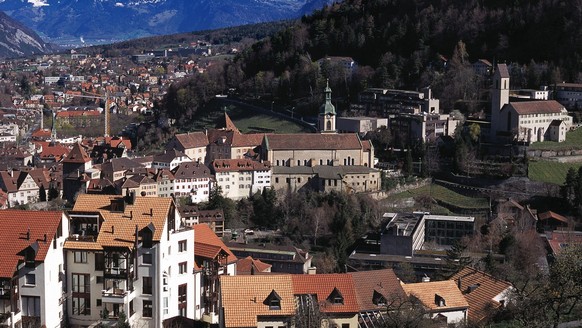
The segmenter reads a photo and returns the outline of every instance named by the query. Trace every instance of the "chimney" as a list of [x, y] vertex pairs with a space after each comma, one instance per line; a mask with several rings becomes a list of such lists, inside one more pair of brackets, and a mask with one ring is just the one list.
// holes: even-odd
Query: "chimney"
[[27, 230], [26, 237], [27, 235], [26, 239], [29, 240], [30, 240], [30, 228], [28, 228]]
[[130, 216], [129, 217], [131, 221], [133, 217], [133, 211], [130, 211]]
[[462, 290], [462, 279], [463, 278], [459, 277], [457, 283], [459, 291], [460, 290]]
[[47, 240], [47, 235], [45, 232], [44, 237], [44, 241], [46, 244]]
[[150, 208], [150, 216], [154, 217], [153, 216], [153, 208]]
[[112, 228], [111, 231], [113, 235], [115, 232], [114, 226], [112, 224]]
[[422, 282], [430, 282], [430, 277], [429, 277], [425, 274], [422, 278]]
[[316, 269], [318, 268], [314, 267], [309, 267], [307, 271], [307, 273], [311, 275], [315, 275], [316, 273]]

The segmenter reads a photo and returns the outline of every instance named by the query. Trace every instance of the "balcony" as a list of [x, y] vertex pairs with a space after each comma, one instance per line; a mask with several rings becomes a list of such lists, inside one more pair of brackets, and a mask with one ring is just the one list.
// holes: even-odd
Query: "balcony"
[[206, 313], [202, 315], [202, 321], [211, 324], [218, 324], [219, 322], [219, 317], [216, 313], [212, 312], [208, 313]]
[[95, 242], [97, 237], [98, 236], [89, 235], [75, 234], [71, 234], [67, 239], [67, 241], [71, 241], [90, 242]]
[[22, 319], [22, 312], [19, 311], [18, 313], [14, 313], [10, 312], [6, 313], [0, 313], [0, 326], [6, 326], [11, 327], [13, 323], [14, 324], [21, 321]]
[[130, 265], [129, 269], [128, 269], [124, 267], [106, 267], [104, 270], [104, 276], [107, 278], [126, 278], [129, 272], [129, 274], [133, 273], [133, 265]]
[[111, 288], [106, 290], [102, 290], [102, 302], [105, 303], [128, 304], [135, 296], [135, 291], [126, 290], [117, 288]]

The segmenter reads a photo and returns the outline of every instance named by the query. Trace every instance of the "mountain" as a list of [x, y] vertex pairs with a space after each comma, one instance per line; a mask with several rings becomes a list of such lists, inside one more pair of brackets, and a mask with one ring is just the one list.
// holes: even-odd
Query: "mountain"
[[55, 49], [53, 45], [47, 44], [33, 31], [10, 17], [4, 13], [0, 12], [0, 58], [9, 58], [25, 56], [49, 52]]
[[29, 26], [50, 40], [69, 38], [89, 40], [102, 39], [109, 41], [131, 39], [145, 36], [160, 35], [241, 25], [300, 17], [313, 9], [322, 7], [328, 0], [147, 0], [7, 0], [0, 0], [0, 10]]

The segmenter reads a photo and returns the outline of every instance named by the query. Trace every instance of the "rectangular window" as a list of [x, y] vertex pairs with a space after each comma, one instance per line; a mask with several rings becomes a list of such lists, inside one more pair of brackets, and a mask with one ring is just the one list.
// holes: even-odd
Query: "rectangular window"
[[96, 305], [97, 307], [101, 307], [102, 305], [102, 299], [96, 299]]
[[152, 294], [152, 277], [143, 276], [143, 294]]
[[87, 252], [83, 251], [75, 251], [74, 254], [74, 262], [77, 263], [87, 263]]
[[72, 296], [72, 301], [73, 315], [90, 315], [91, 313], [90, 308], [90, 297], [80, 297]]
[[96, 283], [99, 284], [103, 284], [104, 281], [103, 276], [96, 276]]
[[187, 240], [182, 240], [178, 242], [179, 252], [185, 252], [187, 249]]
[[90, 278], [89, 274], [72, 274], [72, 292], [75, 293], [90, 293]]
[[35, 277], [36, 277], [34, 273], [30, 273], [25, 275], [25, 283], [26, 285], [30, 285], [32, 286], [36, 285], [36, 281]]
[[187, 284], [183, 284], [178, 286], [178, 303], [179, 315], [182, 316], [187, 316]]
[[182, 262], [180, 263], [179, 264], [179, 273], [181, 274], [185, 274], [187, 271], [187, 262]]
[[23, 296], [21, 297], [22, 303], [22, 315], [25, 316], [40, 317], [41, 315], [40, 310], [41, 312], [40, 301], [40, 297], [36, 296]]
[[143, 254], [142, 257], [142, 263], [145, 264], [152, 264], [152, 260], [153, 258], [152, 254]]
[[144, 317], [151, 318], [152, 316], [152, 301], [147, 300], [143, 300], [143, 305], [142, 316]]
[[97, 252], [96, 254], [95, 252], [95, 270], [102, 271], [104, 270], [104, 262], [105, 264], [104, 258], [104, 254], [102, 253]]

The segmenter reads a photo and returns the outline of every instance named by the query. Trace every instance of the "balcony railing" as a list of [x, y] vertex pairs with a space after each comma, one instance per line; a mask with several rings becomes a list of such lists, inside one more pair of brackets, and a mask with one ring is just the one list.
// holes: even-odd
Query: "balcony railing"
[[72, 241], [91, 242], [95, 242], [97, 236], [87, 235], [84, 236], [79, 234], [71, 234], [67, 239], [67, 241]]
[[102, 296], [105, 297], [124, 297], [130, 292], [123, 289], [115, 288], [109, 288], [111, 289], [103, 290], [102, 291]]

